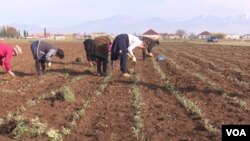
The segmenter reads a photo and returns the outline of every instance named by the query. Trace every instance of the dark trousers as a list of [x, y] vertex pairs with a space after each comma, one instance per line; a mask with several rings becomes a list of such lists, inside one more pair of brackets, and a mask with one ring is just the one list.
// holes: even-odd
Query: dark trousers
[[127, 54], [122, 52], [120, 56], [120, 69], [122, 73], [127, 73], [128, 71], [127, 64], [128, 58]]
[[38, 45], [39, 41], [34, 41], [31, 45], [31, 51], [33, 55], [33, 57], [35, 61], [35, 67], [38, 75], [40, 75], [44, 74], [45, 70], [45, 60], [40, 58], [38, 58]]
[[153, 44], [149, 44], [147, 48], [143, 48], [142, 51], [142, 52], [143, 59], [144, 61], [147, 56], [146, 50], [148, 53], [152, 53], [151, 52], [154, 46]]
[[142, 52], [143, 60], [145, 60], [146, 56], [146, 49], [144, 48], [143, 47]]
[[108, 73], [107, 72], [107, 66], [108, 62], [107, 59], [105, 59], [97, 58], [97, 73], [104, 74]]
[[45, 71], [46, 65], [45, 67], [45, 62], [46, 61], [37, 59], [35, 60], [35, 64], [36, 70], [38, 75], [41, 75], [45, 73]]

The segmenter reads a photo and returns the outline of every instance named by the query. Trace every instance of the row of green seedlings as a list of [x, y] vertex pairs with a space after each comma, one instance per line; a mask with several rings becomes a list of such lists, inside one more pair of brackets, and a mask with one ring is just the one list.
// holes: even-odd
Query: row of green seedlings
[[30, 81], [27, 84], [26, 82], [24, 86], [22, 85], [14, 90], [6, 89], [2, 90], [2, 93], [5, 94], [10, 94], [19, 93], [20, 95], [24, 94], [26, 90], [30, 90], [28, 89], [35, 87], [33, 86], [38, 85], [43, 83], [46, 81], [43, 78], [52, 78], [52, 79], [62, 76], [60, 77], [64, 77], [67, 78], [68, 76], [68, 74], [50, 74], [46, 75], [46, 77], [42, 77], [42, 79], [39, 77], [40, 78], [35, 78]]
[[[236, 78], [234, 78], [230, 76], [229, 76], [227, 77], [226, 78], [226, 79], [237, 84], [238, 86], [243, 87], [247, 89], [249, 88], [249, 83], [245, 81], [241, 80], [239, 80]], [[222, 74], [221, 73], [221, 72], [214, 71], [210, 69], [208, 69], [208, 73], [209, 72], [218, 77], [224, 78], [226, 77]], [[177, 65], [175, 65], [178, 70], [180, 68], [176, 63], [170, 59], [168, 60], [172, 61], [170, 62], [175, 64]], [[191, 64], [197, 65], [195, 63], [184, 58], [184, 60], [190, 63]], [[176, 54], [179, 54], [175, 51], [170, 49], [168, 49]], [[241, 71], [242, 70], [237, 70], [237, 72]], [[236, 69], [235, 67], [234, 69]]]
[[210, 125], [209, 119], [206, 118], [202, 112], [202, 110], [193, 102], [189, 99], [182, 95], [181, 94], [180, 90], [173, 85], [167, 78], [164, 73], [161, 69], [160, 67], [155, 60], [151, 59], [153, 60], [154, 67], [160, 75], [161, 79], [164, 80], [165, 80], [166, 89], [173, 94], [176, 98], [186, 109], [186, 110], [194, 115], [195, 115], [201, 119], [201, 123], [205, 128], [208, 131], [213, 134], [219, 133], [219, 129], [216, 129], [211, 123]]
[[[246, 88], [249, 88], [249, 83], [248, 83], [244, 81], [240, 81], [236, 78], [234, 78], [230, 76], [226, 77], [222, 74], [221, 73], [221, 72], [214, 71], [210, 69], [208, 69], [208, 72], [212, 73], [214, 75], [219, 77], [228, 79], [230, 81], [235, 83], [239, 86], [242, 86]], [[180, 57], [189, 63], [195, 65], [197, 65], [192, 61], [188, 60], [184, 59], [186, 58]], [[236, 70], [239, 71], [241, 70]]]
[[[227, 61], [228, 58], [224, 57], [220, 55], [218, 56], [219, 55], [210, 54], [206, 54], [206, 58], [213, 59], [214, 59], [219, 62], [225, 64], [231, 68], [228, 68], [234, 70], [238, 72], [242, 72], [242, 71], [241, 69], [237, 67], [238, 66], [234, 64], [230, 61]], [[195, 51], [191, 50], [193, 51], [188, 50], [188, 53], [189, 54], [193, 54], [192, 56], [196, 55], [195, 56], [200, 58], [204, 58], [204, 54], [200, 53], [197, 54], [197, 53], [196, 49]], [[200, 50], [198, 52], [200, 51], [201, 52], [205, 50]], [[169, 49], [172, 51], [176, 52], [176, 51]], [[187, 52], [187, 51], [183, 50], [181, 51]], [[232, 55], [227, 55], [230, 56]], [[231, 58], [230, 60], [232, 60]], [[232, 66], [234, 67], [231, 67]]]
[[[241, 106], [242, 108], [247, 109], [248, 109], [247, 104], [246, 102], [236, 97], [231, 96], [223, 87], [218, 84], [211, 81], [210, 80], [210, 79], [199, 73], [195, 72], [191, 72], [179, 67], [182, 71], [186, 71], [186, 73], [188, 73], [195, 78], [203, 82], [204, 83], [209, 85], [211, 90], [213, 90], [217, 93], [228, 99], [233, 101], [235, 103]], [[215, 75], [215, 76], [224, 78], [224, 74], [223, 76], [220, 72], [216, 72], [209, 69], [208, 72], [209, 72]], [[240, 95], [245, 95], [241, 92], [236, 92]], [[185, 60], [192, 64], [194, 64], [194, 63], [188, 60]]]
[[[37, 99], [33, 100], [29, 100], [23, 105], [14, 113], [9, 113], [5, 119], [0, 118], [0, 133], [7, 134], [12, 138], [21, 139], [19, 138], [26, 137], [33, 138], [44, 134], [45, 132], [52, 141], [56, 141], [54, 136], [52, 136], [55, 131], [52, 129], [48, 129], [48, 127], [47, 123], [41, 123], [38, 117], [35, 118], [30, 120], [24, 117], [20, 116], [20, 113], [25, 111], [26, 109], [39, 104], [43, 100], [45, 100], [49, 98], [53, 98], [53, 97], [57, 100], [66, 101], [70, 102], [75, 101], [75, 97], [73, 92], [69, 89], [68, 85], [72, 85], [71, 84], [76, 82], [82, 78], [82, 76], [77, 76], [79, 77], [74, 77], [74, 78], [67, 82], [56, 91], [53, 91], [49, 94], [44, 94], [38, 97]], [[64, 133], [68, 132], [66, 131], [68, 130], [63, 130]]]
[[[216, 55], [216, 54], [209, 52], [211, 53], [207, 53], [206, 56], [206, 57], [210, 58], [215, 59], [220, 62], [226, 64], [231, 67], [232, 65], [233, 67], [238, 66], [236, 65], [240, 63], [242, 62], [239, 62], [237, 61], [241, 61], [243, 60], [237, 59], [237, 57], [242, 57], [242, 54], [238, 54], [238, 56], [236, 57], [235, 54], [236, 54], [234, 51], [234, 56], [235, 56], [233, 59], [231, 56], [232, 54], [230, 52], [226, 54], [226, 52], [223, 52], [223, 54], [225, 55], [221, 56], [221, 53]], [[200, 54], [198, 54], [202, 56], [200, 57], [204, 57], [204, 55]], [[234, 70], [234, 68], [230, 68], [233, 70]], [[240, 68], [236, 68], [239, 70], [240, 70]], [[242, 72], [242, 73], [244, 72], [240, 71], [238, 72]], [[193, 54], [192, 51], [191, 54]], [[245, 62], [243, 62], [241, 63], [243, 63]]]
[[[213, 73], [215, 74], [220, 75], [223, 75], [219, 72], [224, 70], [221, 70], [221, 68], [213, 62], [212, 61], [208, 61], [204, 59], [202, 59], [198, 57], [185, 53], [183, 53], [185, 56], [191, 59], [193, 59], [199, 63], [201, 64], [205, 64], [204, 63], [209, 65], [211, 68], [208, 69], [215, 71], [213, 70], [215, 70], [217, 71]], [[237, 84], [237, 85], [242, 86], [248, 89], [249, 87], [249, 83], [243, 80], [240, 80], [231, 76], [227, 76], [226, 79]], [[245, 73], [241, 70], [239, 68], [235, 69], [236, 68], [232, 68], [228, 70], [230, 70], [235, 71], [239, 73], [244, 75]], [[223, 74], [224, 78], [226, 77]]]
[[[33, 138], [42, 135], [46, 133], [51, 140], [53, 141], [57, 141], [59, 139], [52, 133], [56, 132], [52, 129], [48, 129], [48, 127], [47, 123], [42, 123], [38, 117], [35, 118], [30, 120], [22, 116], [9, 113], [6, 119], [0, 119], [0, 133], [4, 134], [8, 134], [11, 138], [19, 139], [24, 137]], [[63, 87], [62, 89], [57, 92], [55, 96], [56, 96], [59, 100], [71, 102], [76, 100], [75, 99], [73, 92], [67, 87]], [[64, 133], [67, 133], [67, 130], [63, 130]]]
[[206, 77], [201, 74], [193, 72], [189, 72], [192, 76], [201, 81], [204, 83], [208, 83], [206, 84], [210, 85], [211, 89], [215, 90], [216, 92], [217, 93], [221, 95], [227, 99], [231, 100], [235, 103], [239, 105], [246, 110], [248, 110], [249, 109], [246, 102], [236, 97], [231, 96], [228, 92], [225, 92], [224, 88], [215, 83], [210, 81], [209, 78]]
[[[187, 70], [183, 68], [178, 65], [177, 64], [176, 62], [171, 59], [169, 59], [171, 64], [172, 62], [174, 66], [178, 69], [183, 71], [184, 72], [188, 73], [195, 78], [201, 81], [205, 84], [207, 84], [211, 87], [209, 87], [210, 91], [216, 92], [216, 93], [221, 95], [226, 98], [233, 101], [235, 103], [241, 106], [242, 108], [247, 109], [248, 109], [247, 103], [244, 101], [236, 97], [232, 97], [228, 92], [226, 92], [222, 86], [217, 86], [219, 85], [215, 83], [210, 81], [209, 78], [208, 78], [201, 74], [196, 72], [187, 71]], [[191, 62], [189, 63], [194, 63], [192, 62]], [[214, 72], [213, 70], [212, 72]]]
[[141, 140], [145, 140], [145, 138], [143, 130], [144, 127], [141, 109], [142, 101], [142, 96], [140, 90], [138, 86], [138, 82], [140, 81], [140, 77], [139, 75], [135, 73], [134, 69], [131, 69], [130, 72], [133, 72], [134, 84], [132, 85], [133, 101], [133, 106], [135, 109], [134, 120], [135, 118], [135, 124], [132, 128], [132, 130], [135, 135], [137, 139]]
[[[230, 62], [225, 62], [225, 61], [221, 59], [216, 56], [211, 59], [214, 59], [219, 62], [224, 64], [228, 64], [226, 65], [229, 66], [228, 70], [232, 70], [233, 71], [247, 76], [247, 73], [246, 73], [240, 69], [237, 65], [229, 63]], [[243, 80], [240, 80], [231, 76], [227, 76], [226, 79], [232, 82], [234, 82], [240, 86], [242, 86], [248, 89], [249, 89], [249, 83]], [[216, 66], [213, 62], [212, 66], [214, 67], [218, 67], [219, 66]], [[189, 55], [190, 57], [194, 57], [193, 55]], [[201, 58], [199, 56], [195, 56], [197, 59], [197, 57]], [[219, 68], [218, 68], [218, 70], [222, 70]], [[220, 75], [223, 75], [220, 73], [219, 71]], [[223, 77], [225, 78], [224, 74]]]
[[[229, 93], [225, 91], [223, 87], [218, 85], [218, 84], [215, 83], [210, 81], [209, 79], [199, 73], [195, 72], [191, 71], [193, 72], [188, 71], [180, 66], [173, 60], [170, 58], [168, 58], [168, 60], [173, 66], [174, 67], [179, 70], [183, 70], [182, 71], [187, 73], [199, 80], [206, 84], [210, 85], [211, 89], [210, 87], [211, 90], [216, 92], [217, 93], [230, 100], [231, 100], [238, 105], [239, 105], [243, 108], [245, 109], [249, 109], [246, 102], [236, 97], [232, 97]], [[187, 61], [192, 64], [194, 64], [193, 62], [186, 60], [184, 61]], [[238, 94], [242, 95], [244, 94], [240, 93]], [[212, 72], [214, 72], [213, 70]]]
[[14, 113], [11, 113], [15, 115], [20, 114], [24, 112], [29, 108], [30, 108], [39, 104], [44, 100], [48, 99], [52, 97], [54, 97], [59, 94], [60, 94], [61, 90], [62, 92], [65, 91], [69, 91], [66, 89], [70, 89], [66, 86], [68, 86], [74, 83], [83, 78], [85, 77], [83, 76], [78, 76], [73, 78], [68, 81], [67, 80], [64, 84], [63, 83], [61, 87], [54, 91], [53, 89], [50, 93], [48, 93], [46, 92], [39, 96], [35, 98], [32, 98], [30, 99], [18, 108], [17, 109]]
[[[230, 62], [228, 62], [222, 59], [215, 56], [216, 57], [213, 57], [205, 56], [208, 57], [211, 59], [216, 59], [214, 60], [221, 64], [226, 64], [224, 65], [229, 66], [228, 70], [231, 70], [235, 72], [239, 73], [243, 75], [247, 75], [247, 73], [242, 70], [242, 69], [238, 67], [239, 66]], [[238, 61], [237, 64], [239, 64]]]
[[51, 128], [47, 134], [52, 141], [58, 141], [63, 140], [64, 136], [69, 135], [70, 135], [72, 130], [78, 127], [77, 122], [84, 116], [87, 109], [89, 108], [90, 104], [97, 100], [96, 99], [96, 98], [102, 95], [104, 92], [110, 81], [112, 77], [112, 73], [110, 73], [102, 80], [100, 85], [99, 86], [94, 92], [94, 94], [90, 99], [86, 100], [82, 100], [82, 105], [79, 109], [78, 107], [79, 110], [78, 110], [73, 113], [72, 112], [72, 117], [73, 117], [71, 122], [67, 125], [66, 126], [62, 126], [61, 129], [55, 129]]
[[[245, 87], [243, 88], [249, 89], [250, 84], [247, 82], [243, 80], [240, 80], [234, 77], [230, 76], [225, 77], [221, 72], [222, 71], [215, 71], [211, 69], [208, 69], [208, 73], [209, 72], [216, 76], [216, 77], [220, 77], [224, 79], [226, 79], [231, 82], [232, 82], [240, 87]], [[235, 72], [245, 75], [244, 72], [242, 72], [238, 67], [234, 67], [232, 68], [228, 68], [234, 71]], [[188, 60], [184, 60], [187, 61], [190, 63], [194, 64], [194, 63]]]

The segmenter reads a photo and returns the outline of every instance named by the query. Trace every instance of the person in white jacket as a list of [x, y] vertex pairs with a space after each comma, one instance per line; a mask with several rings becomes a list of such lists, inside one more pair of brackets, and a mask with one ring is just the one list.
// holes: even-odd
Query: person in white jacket
[[111, 49], [111, 61], [117, 60], [120, 56], [120, 69], [123, 74], [123, 76], [127, 77], [131, 76], [128, 73], [127, 63], [128, 59], [128, 56], [132, 58], [132, 61], [136, 62], [136, 58], [133, 52], [133, 49], [137, 48], [135, 47], [144, 48], [144, 44], [143, 43], [137, 36], [130, 34], [119, 34], [114, 40]]

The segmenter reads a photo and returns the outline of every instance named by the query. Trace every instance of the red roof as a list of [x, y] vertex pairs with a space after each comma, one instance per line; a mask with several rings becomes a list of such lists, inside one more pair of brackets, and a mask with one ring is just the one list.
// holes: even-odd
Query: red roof
[[145, 35], [160, 35], [158, 33], [151, 29], [149, 30], [142, 34]]
[[210, 35], [212, 34], [207, 31], [205, 31], [199, 34], [200, 35]]

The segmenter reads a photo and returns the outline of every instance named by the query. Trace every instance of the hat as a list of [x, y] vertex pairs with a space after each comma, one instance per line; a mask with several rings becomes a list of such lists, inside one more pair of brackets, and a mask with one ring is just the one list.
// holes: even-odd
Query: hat
[[20, 56], [18, 55], [22, 54], [22, 49], [19, 47], [21, 46], [15, 45], [13, 48], [16, 55], [16, 56]]

